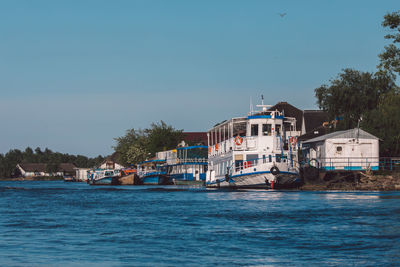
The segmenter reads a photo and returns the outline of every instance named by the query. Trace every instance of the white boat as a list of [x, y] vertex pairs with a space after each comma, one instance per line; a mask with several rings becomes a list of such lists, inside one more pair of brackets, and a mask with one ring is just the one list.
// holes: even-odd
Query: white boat
[[234, 118], [220, 123], [214, 126], [208, 133], [209, 154], [208, 155], [208, 170], [206, 174], [206, 187], [212, 187], [255, 188], [283, 188], [294, 187], [300, 182], [298, 161], [297, 154], [297, 139], [296, 122], [295, 118], [285, 117], [284, 114], [276, 110], [267, 110], [270, 106], [262, 104], [256, 106], [263, 109], [258, 112], [250, 112], [247, 117]]

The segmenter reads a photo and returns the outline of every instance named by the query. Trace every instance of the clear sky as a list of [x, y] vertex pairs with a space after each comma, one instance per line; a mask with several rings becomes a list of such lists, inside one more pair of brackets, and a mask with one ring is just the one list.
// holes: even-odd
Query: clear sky
[[0, 154], [12, 148], [46, 147], [59, 152], [91, 156], [112, 154], [113, 137], [123, 136], [127, 128], [147, 128], [153, 122], [162, 120], [178, 129], [189, 131], [206, 131], [216, 123], [248, 112], [250, 96], [255, 104], [263, 93], [267, 103], [274, 104], [279, 101], [286, 101], [302, 109], [316, 109], [314, 89], [334, 78], [344, 68], [350, 67], [363, 71], [375, 71], [379, 54], [387, 42], [383, 39], [387, 31], [380, 26], [385, 14], [400, 9], [399, 0], [387, 1], [339, 1], [317, 0], [313, 1], [195, 0], [92, 1], [78, 0], [40, 1], [0, 0]]

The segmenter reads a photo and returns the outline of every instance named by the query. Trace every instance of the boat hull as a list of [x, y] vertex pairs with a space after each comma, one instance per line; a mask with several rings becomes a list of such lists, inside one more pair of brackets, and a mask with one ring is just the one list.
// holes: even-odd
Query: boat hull
[[119, 184], [119, 182], [118, 177], [105, 177], [103, 178], [94, 180], [90, 180], [89, 183], [91, 185], [115, 185]]
[[171, 184], [171, 183], [166, 175], [152, 175], [150, 176], [145, 176], [140, 178], [140, 183], [144, 185], [166, 185]]
[[275, 175], [270, 172], [261, 172], [257, 173], [250, 173], [241, 175], [231, 176], [228, 178], [217, 179], [214, 181], [210, 181], [206, 182], [206, 187], [215, 188], [225, 187], [238, 188], [261, 189], [276, 189], [293, 188], [299, 185], [300, 181], [298, 173], [294, 173], [288, 172], [284, 173], [282, 172], [276, 175]]

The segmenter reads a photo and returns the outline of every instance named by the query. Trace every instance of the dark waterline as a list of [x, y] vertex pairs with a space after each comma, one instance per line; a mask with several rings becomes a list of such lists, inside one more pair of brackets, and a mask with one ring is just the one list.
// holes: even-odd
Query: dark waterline
[[227, 191], [185, 187], [152, 187], [136, 186], [114, 187], [94, 187], [83, 183], [45, 182], [5, 182], [0, 182], [0, 262], [1, 266], [20, 265], [114, 265], [280, 265], [348, 265], [353, 266], [400, 265], [400, 192], [286, 192], [257, 190]]

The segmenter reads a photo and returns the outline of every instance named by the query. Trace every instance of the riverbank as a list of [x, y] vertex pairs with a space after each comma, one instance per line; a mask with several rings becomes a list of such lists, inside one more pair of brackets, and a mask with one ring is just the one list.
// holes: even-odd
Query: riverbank
[[349, 173], [328, 173], [322, 174], [316, 179], [305, 178], [304, 184], [299, 189], [303, 191], [321, 191], [330, 190], [353, 191], [400, 191], [400, 172], [382, 173], [347, 172]]
[[0, 181], [60, 181], [64, 180], [64, 178], [60, 176], [42, 176], [40, 177], [25, 177], [7, 178], [0, 178]]

